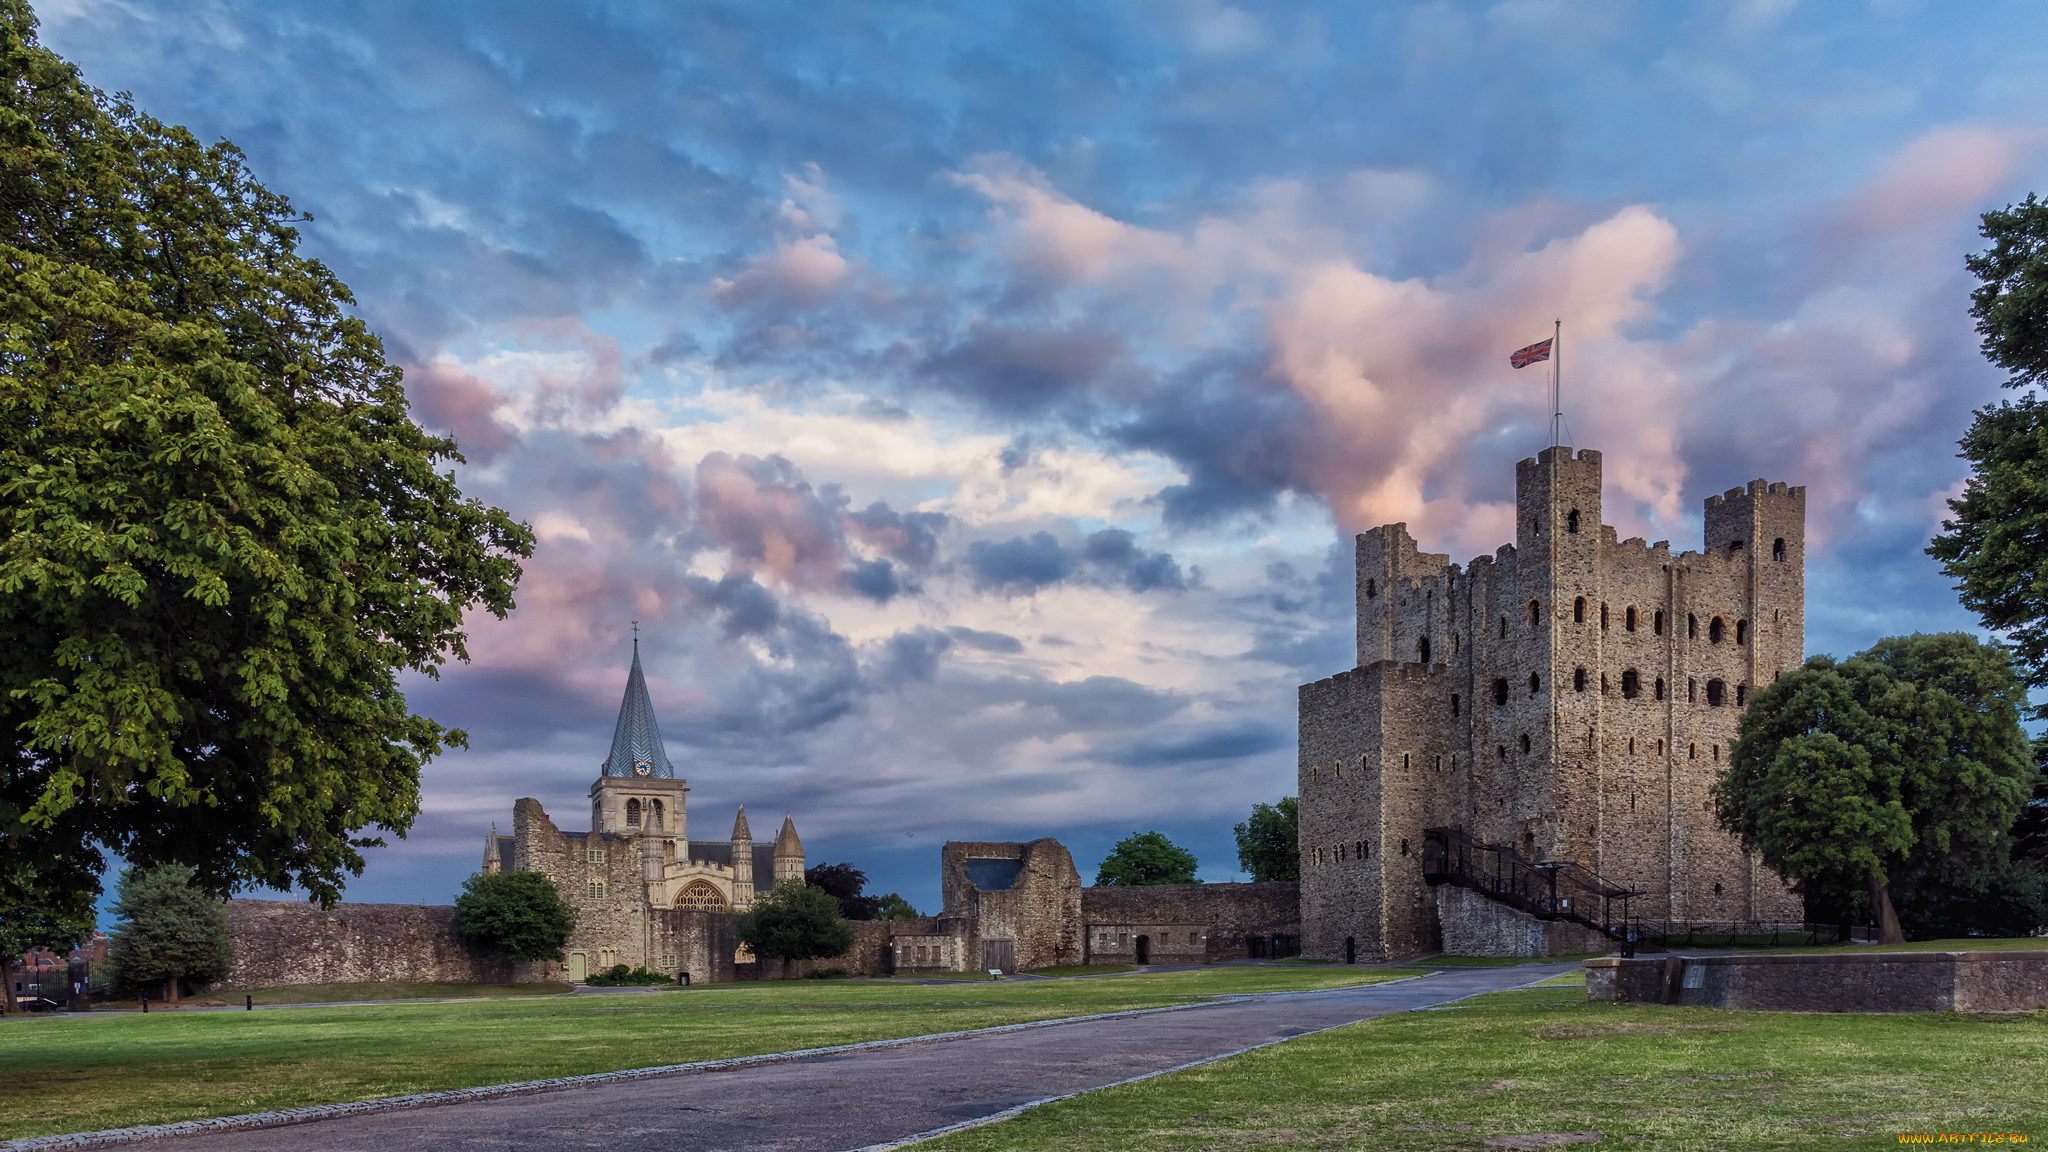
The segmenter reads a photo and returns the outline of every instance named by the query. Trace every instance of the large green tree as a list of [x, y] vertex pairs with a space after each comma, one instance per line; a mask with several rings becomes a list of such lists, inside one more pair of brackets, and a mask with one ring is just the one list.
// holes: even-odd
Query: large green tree
[[1100, 864], [1095, 882], [1098, 886], [1131, 886], [1196, 883], [1197, 857], [1157, 831], [1132, 834], [1118, 842]]
[[748, 910], [733, 917], [736, 936], [760, 961], [786, 962], [834, 957], [844, 954], [854, 943], [857, 931], [840, 914], [839, 900], [829, 891], [806, 884], [786, 883], [756, 898]]
[[1969, 256], [1965, 264], [1980, 280], [1971, 308], [1987, 359], [2009, 372], [2006, 387], [2027, 391], [2021, 398], [1981, 409], [1960, 445], [1972, 468], [1963, 493], [1949, 504], [1954, 515], [1928, 549], [1957, 582], [1962, 602], [2009, 642], [2032, 687], [2048, 687], [2048, 407], [2034, 391], [2048, 382], [2048, 204], [2030, 194], [2023, 203], [1983, 214], [1980, 232], [1992, 244], [1986, 251]]
[[1299, 806], [1298, 797], [1283, 797], [1276, 806], [1257, 802], [1246, 822], [1237, 824], [1233, 828], [1240, 866], [1256, 881], [1298, 881], [1300, 876], [1299, 833]]
[[458, 935], [476, 949], [514, 961], [563, 960], [563, 948], [578, 922], [575, 908], [562, 899], [553, 880], [538, 872], [517, 871], [471, 875], [455, 901], [454, 927]]
[[[397, 678], [406, 669], [432, 675], [449, 655], [466, 659], [463, 614], [478, 607], [503, 617], [533, 537], [502, 512], [462, 496], [449, 468], [457, 447], [411, 422], [400, 378], [331, 271], [298, 252], [297, 212], [257, 181], [231, 143], [207, 144], [83, 83], [74, 68], [38, 44], [26, 0], [0, 0], [0, 460], [0, 843], [43, 876], [72, 867], [104, 846], [133, 863], [187, 862], [199, 887], [220, 895], [245, 886], [299, 887], [331, 903], [379, 829], [403, 835], [416, 817], [421, 764], [464, 736], [408, 709]], [[33, 898], [0, 869], [0, 917]]]
[[1892, 889], [1912, 892], [1915, 905], [1956, 892], [1985, 892], [2010, 874], [2011, 830], [2038, 777], [2020, 719], [2025, 690], [2003, 649], [1961, 633], [1890, 638], [1842, 663], [1821, 655], [1758, 692], [1740, 721], [1740, 737], [1713, 792], [1719, 821], [1773, 869], [1815, 891], [1862, 888], [1886, 941], [1904, 939]]
[[114, 910], [121, 922], [111, 935], [110, 954], [116, 986], [146, 995], [163, 988], [166, 999], [177, 1000], [179, 982], [206, 983], [226, 977], [233, 957], [223, 901], [193, 884], [194, 871], [182, 864], [127, 868], [120, 880]]

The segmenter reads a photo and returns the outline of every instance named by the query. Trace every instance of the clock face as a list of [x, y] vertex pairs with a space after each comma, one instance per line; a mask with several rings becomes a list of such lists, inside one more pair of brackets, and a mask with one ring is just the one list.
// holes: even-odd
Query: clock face
[[636, 761], [633, 768], [635, 775], [640, 776], [647, 776], [651, 774], [652, 767], [650, 762], [646, 761]]

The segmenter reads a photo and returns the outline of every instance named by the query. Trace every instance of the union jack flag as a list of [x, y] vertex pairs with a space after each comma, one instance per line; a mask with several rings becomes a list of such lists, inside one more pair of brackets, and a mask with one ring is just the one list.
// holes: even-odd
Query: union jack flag
[[1550, 360], [1554, 338], [1544, 340], [1519, 349], [1511, 354], [1510, 361], [1513, 368], [1520, 369], [1533, 363]]

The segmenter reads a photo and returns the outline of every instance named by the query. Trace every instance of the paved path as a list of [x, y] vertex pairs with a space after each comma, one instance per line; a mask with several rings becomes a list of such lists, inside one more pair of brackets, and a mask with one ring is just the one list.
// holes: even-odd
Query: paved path
[[268, 1128], [173, 1138], [152, 1145], [179, 1152], [436, 1149], [552, 1152], [643, 1147], [790, 1152], [835, 1152], [884, 1144], [1040, 1099], [1081, 1091], [1308, 1032], [1521, 985], [1575, 968], [1576, 963], [1452, 970], [1392, 984], [1272, 996], [1178, 1010], [811, 1058], [725, 1071], [710, 1071]]

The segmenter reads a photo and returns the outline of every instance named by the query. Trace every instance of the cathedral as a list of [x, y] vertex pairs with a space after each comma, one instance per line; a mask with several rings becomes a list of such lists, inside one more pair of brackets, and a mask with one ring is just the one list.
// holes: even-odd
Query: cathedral
[[500, 836], [494, 825], [486, 839], [482, 870], [487, 874], [506, 870], [543, 872], [577, 913], [577, 926], [566, 948], [566, 977], [574, 982], [619, 963], [671, 974], [722, 972], [734, 962], [729, 927], [693, 914], [744, 911], [760, 890], [805, 879], [804, 851], [792, 819], [786, 816], [772, 846], [755, 844], [743, 807], [737, 812], [729, 840], [692, 842], [687, 833], [687, 784], [668, 759], [649, 698], [635, 638], [632, 660], [610, 750], [590, 791], [590, 832], [558, 829], [536, 798], [523, 798], [515, 804], [512, 836]]

